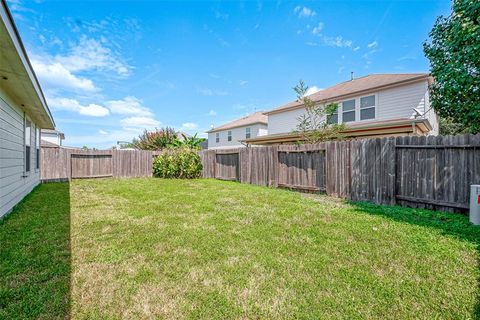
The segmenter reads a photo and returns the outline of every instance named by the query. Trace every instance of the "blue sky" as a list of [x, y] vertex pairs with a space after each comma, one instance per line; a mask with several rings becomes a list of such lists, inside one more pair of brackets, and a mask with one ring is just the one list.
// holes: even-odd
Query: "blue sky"
[[349, 79], [352, 70], [357, 77], [373, 73], [403, 73], [428, 71], [428, 62], [423, 55], [422, 45], [438, 15], [449, 15], [451, 1], [303, 1], [299, 2], [269, 1], [216, 2], [104, 1], [36, 1], [10, 0], [8, 2], [59, 129], [66, 134], [66, 145], [105, 148], [115, 145], [118, 140], [130, 140], [144, 130], [169, 125], [188, 133], [203, 133], [210, 128], [258, 110], [268, 110], [296, 98], [292, 89], [301, 78], [314, 90], [324, 88]]

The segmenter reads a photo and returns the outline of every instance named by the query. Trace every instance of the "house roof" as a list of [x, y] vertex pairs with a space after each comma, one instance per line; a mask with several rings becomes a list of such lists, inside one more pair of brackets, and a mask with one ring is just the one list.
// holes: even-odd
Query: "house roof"
[[44, 148], [61, 148], [59, 147], [61, 146], [56, 144], [43, 139], [41, 139], [41, 147]]
[[[406, 84], [423, 80], [431, 80], [429, 73], [411, 73], [409, 74], [372, 74], [352, 80], [343, 82], [319, 91], [308, 96], [308, 98], [317, 103], [325, 103], [337, 101], [343, 98], [356, 94], [360, 94], [399, 85]], [[285, 111], [290, 109], [294, 109], [302, 106], [304, 104], [300, 101], [296, 100], [288, 103], [272, 110], [266, 113], [267, 115]]]
[[5, 0], [0, 0], [0, 87], [7, 93], [8, 97], [26, 112], [40, 127], [53, 129], [55, 125], [52, 115], [49, 109], [37, 78], [32, 67], [18, 31], [16, 27], [12, 16], [8, 8]]
[[265, 124], [269, 123], [268, 122], [268, 118], [263, 111], [259, 111], [245, 117], [232, 121], [220, 126], [207, 131], [207, 133], [210, 133], [228, 129], [250, 125], [258, 123]]

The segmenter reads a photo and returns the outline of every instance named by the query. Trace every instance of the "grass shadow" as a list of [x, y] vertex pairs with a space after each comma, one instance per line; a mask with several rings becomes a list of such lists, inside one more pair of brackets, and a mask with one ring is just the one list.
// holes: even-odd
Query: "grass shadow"
[[[381, 216], [395, 221], [439, 230], [442, 234], [456, 237], [461, 240], [470, 242], [476, 247], [477, 253], [477, 267], [480, 272], [480, 226], [475, 226], [471, 224], [466, 216], [459, 214], [442, 212], [423, 209], [414, 209], [397, 206], [392, 206], [378, 205], [367, 202], [356, 202], [348, 201], [349, 204], [355, 207], [356, 211], [362, 213]], [[480, 278], [478, 278], [476, 302], [472, 316], [473, 319], [480, 319]]]
[[58, 319], [70, 317], [71, 251], [70, 240], [70, 196], [68, 183], [52, 183], [39, 186], [14, 208], [14, 210], [0, 221], [0, 319]]

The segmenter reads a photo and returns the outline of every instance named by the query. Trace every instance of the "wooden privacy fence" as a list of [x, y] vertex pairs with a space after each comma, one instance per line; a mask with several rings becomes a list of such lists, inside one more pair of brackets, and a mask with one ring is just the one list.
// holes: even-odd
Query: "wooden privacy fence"
[[[412, 136], [371, 139], [328, 142], [311, 145], [284, 145], [242, 148], [223, 150], [205, 150], [200, 152], [203, 165], [203, 177], [236, 180], [243, 183], [279, 187], [287, 187], [312, 191], [325, 191], [327, 194], [354, 200], [370, 201], [381, 204], [394, 204], [447, 211], [466, 211], [469, 206], [469, 189], [471, 184], [480, 184], [480, 135], [464, 135], [460, 136], [440, 136], [420, 137]], [[224, 158], [227, 153], [230, 160]]]
[[123, 177], [145, 177], [152, 176], [152, 171], [153, 157], [160, 153], [155, 151], [127, 150], [86, 150], [55, 148], [41, 148], [41, 177], [42, 181], [52, 181], [69, 180], [73, 178]]

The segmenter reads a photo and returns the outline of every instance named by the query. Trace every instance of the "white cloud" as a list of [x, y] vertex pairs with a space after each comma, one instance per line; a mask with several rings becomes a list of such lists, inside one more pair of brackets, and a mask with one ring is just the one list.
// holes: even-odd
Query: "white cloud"
[[75, 75], [63, 65], [58, 62], [51, 63], [40, 61], [40, 59], [36, 57], [31, 59], [32, 66], [43, 85], [47, 87], [58, 88], [87, 91], [95, 91], [97, 89], [91, 80], [81, 77]]
[[353, 42], [352, 40], [344, 39], [342, 36], [332, 37], [323, 36], [322, 39], [324, 44], [328, 46], [335, 47], [341, 47], [339, 48], [348, 47], [352, 47]]
[[312, 86], [311, 88], [310, 86], [306, 92], [306, 94], [307, 96], [315, 93], [319, 91], [323, 90], [323, 88], [319, 88], [316, 86]]
[[82, 115], [96, 117], [103, 117], [109, 115], [109, 110], [106, 108], [97, 104], [92, 104], [84, 105], [80, 104], [78, 100], [66, 98], [57, 98], [53, 97], [48, 99], [48, 102], [52, 109], [73, 111]]
[[110, 110], [113, 114], [132, 115], [146, 117], [152, 117], [153, 115], [152, 111], [148, 108], [142, 105], [143, 101], [133, 96], [128, 96], [121, 100], [111, 100], [106, 102], [106, 105]]
[[197, 123], [187, 122], [182, 124], [182, 129], [189, 130], [193, 130], [197, 128], [198, 128], [198, 124]]
[[202, 95], [207, 96], [223, 96], [227, 95], [227, 92], [219, 90], [214, 90], [207, 88], [200, 88], [196, 90], [198, 91], [197, 92]]
[[241, 86], [242, 84], [242, 86], [247, 84], [249, 82], [245, 80], [241, 80], [239, 83]]
[[107, 135], [109, 133], [103, 130], [99, 130], [99, 134], [103, 135]]
[[130, 128], [152, 129], [159, 126], [161, 123], [158, 121], [150, 117], [127, 117], [129, 118], [125, 118], [120, 121], [122, 125], [125, 129]]
[[312, 33], [315, 35], [320, 34], [323, 29], [324, 25], [321, 21], [317, 26], [312, 29]]
[[370, 49], [374, 49], [378, 47], [378, 45], [377, 41], [374, 41], [370, 43], [366, 46]]
[[353, 48], [354, 53], [355, 52], [359, 50], [360, 48], [360, 46], [355, 46], [357, 47]]
[[217, 115], [216, 111], [215, 111], [212, 109], [211, 109], [208, 114], [211, 116], [216, 116]]
[[313, 10], [307, 7], [298, 6], [294, 8], [294, 12], [297, 16], [301, 18], [304, 17], [312, 17], [316, 15], [316, 12]]
[[82, 36], [77, 44], [72, 46], [70, 49], [69, 55], [63, 56], [56, 56], [54, 60], [61, 63], [67, 69], [72, 72], [91, 70], [111, 71], [123, 76], [128, 76], [131, 67], [122, 62], [118, 56], [109, 48], [105, 46], [102, 42], [85, 36]]

